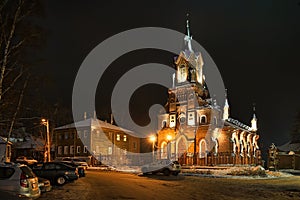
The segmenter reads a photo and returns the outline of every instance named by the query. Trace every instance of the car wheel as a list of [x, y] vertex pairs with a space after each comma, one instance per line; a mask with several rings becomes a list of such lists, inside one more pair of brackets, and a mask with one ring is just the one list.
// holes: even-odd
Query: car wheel
[[59, 185], [64, 185], [66, 182], [66, 178], [62, 176], [61, 176], [57, 178], [56, 179], [56, 183]]
[[173, 172], [173, 175], [176, 176], [180, 173], [178, 172]]
[[170, 170], [169, 169], [165, 169], [164, 168], [163, 173], [165, 176], [169, 176], [170, 174]]

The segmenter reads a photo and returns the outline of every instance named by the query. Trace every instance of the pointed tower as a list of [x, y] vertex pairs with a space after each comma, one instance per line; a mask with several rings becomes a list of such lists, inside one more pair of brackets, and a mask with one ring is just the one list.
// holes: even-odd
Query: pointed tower
[[251, 130], [255, 132], [257, 131], [257, 119], [255, 113], [255, 105], [253, 105], [253, 117], [251, 121]]
[[226, 88], [225, 97], [225, 102], [223, 110], [223, 120], [227, 120], [229, 117], [229, 105], [227, 95], [227, 90]]
[[[187, 50], [191, 52], [192, 53], [194, 52], [192, 48], [192, 36], [190, 34], [189, 25], [189, 21], [187, 18], [186, 23], [186, 27], [187, 31], [186, 29], [187, 34], [184, 39], [185, 43], [186, 47], [187, 45]], [[188, 13], [187, 16], [188, 18]]]
[[187, 18], [186, 23], [186, 34], [184, 38], [184, 45], [183, 49], [175, 60], [175, 64], [177, 67], [177, 85], [184, 85], [188, 83], [194, 83], [199, 84], [204, 87], [204, 83], [203, 66], [204, 64], [202, 56], [200, 52], [194, 52], [193, 48], [192, 47], [192, 38], [190, 30], [189, 20]]

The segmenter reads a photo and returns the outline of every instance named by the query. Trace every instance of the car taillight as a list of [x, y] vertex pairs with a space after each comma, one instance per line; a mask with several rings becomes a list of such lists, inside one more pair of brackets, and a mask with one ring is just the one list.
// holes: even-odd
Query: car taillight
[[21, 173], [20, 180], [20, 186], [23, 187], [28, 188], [29, 186], [29, 184], [27, 179], [24, 173]]

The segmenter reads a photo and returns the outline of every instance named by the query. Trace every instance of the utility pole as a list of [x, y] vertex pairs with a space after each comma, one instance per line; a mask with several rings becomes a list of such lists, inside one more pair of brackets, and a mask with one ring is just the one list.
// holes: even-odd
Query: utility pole
[[50, 140], [49, 125], [49, 120], [45, 119], [42, 119], [43, 126], [44, 124], [46, 127], [46, 142], [45, 147], [44, 162], [49, 162], [51, 161], [50, 156], [51, 156], [50, 153], [51, 153], [50, 146]]

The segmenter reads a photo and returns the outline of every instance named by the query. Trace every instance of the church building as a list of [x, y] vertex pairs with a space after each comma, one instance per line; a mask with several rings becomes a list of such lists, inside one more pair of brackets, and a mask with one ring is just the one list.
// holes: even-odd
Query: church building
[[230, 106], [228, 101], [226, 92], [224, 90], [225, 99], [224, 106], [219, 106], [215, 99], [211, 97], [205, 81], [205, 76], [202, 71], [206, 64], [200, 52], [194, 52], [192, 46], [192, 37], [190, 34], [188, 19], [187, 21], [187, 32], [184, 39], [185, 47], [175, 59], [176, 73], [173, 78], [173, 87], [168, 89], [168, 100], [165, 109], [166, 112], [158, 115], [157, 150], [157, 159], [166, 159], [177, 160], [183, 165], [201, 165], [205, 166], [220, 165], [254, 165], [261, 164], [261, 155], [258, 144], [259, 135], [257, 133], [257, 119], [254, 111], [250, 126], [244, 124], [230, 117]]

